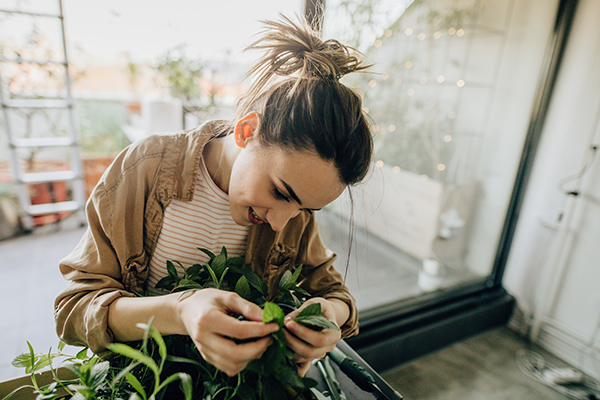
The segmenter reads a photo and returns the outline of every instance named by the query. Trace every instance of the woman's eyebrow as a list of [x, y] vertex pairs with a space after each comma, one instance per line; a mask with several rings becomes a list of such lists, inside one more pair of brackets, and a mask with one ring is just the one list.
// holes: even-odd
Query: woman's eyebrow
[[302, 205], [303, 204], [289, 184], [288, 186], [288, 184], [285, 181], [281, 180], [281, 182], [284, 186], [291, 197], [300, 205]]

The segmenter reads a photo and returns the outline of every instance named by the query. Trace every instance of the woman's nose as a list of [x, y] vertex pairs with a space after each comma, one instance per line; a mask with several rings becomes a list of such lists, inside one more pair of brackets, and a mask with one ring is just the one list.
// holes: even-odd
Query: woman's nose
[[299, 209], [295, 207], [280, 207], [270, 209], [267, 213], [267, 220], [273, 230], [277, 232], [282, 230], [288, 222], [288, 221], [296, 216], [300, 213]]

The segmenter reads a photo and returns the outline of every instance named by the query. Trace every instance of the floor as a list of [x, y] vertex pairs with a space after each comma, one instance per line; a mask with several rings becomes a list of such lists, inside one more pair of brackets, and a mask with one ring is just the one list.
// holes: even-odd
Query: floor
[[[50, 348], [56, 349], [58, 342], [54, 329], [52, 310], [54, 297], [66, 284], [57, 268], [59, 260], [76, 245], [83, 233], [78, 221], [67, 218], [58, 226], [45, 226], [37, 229], [29, 235], [0, 241], [0, 301], [2, 313], [0, 320], [0, 381], [23, 375], [24, 371], [11, 366], [12, 358], [28, 350], [28, 340], [37, 352], [48, 352]], [[500, 328], [483, 334], [385, 373], [383, 377], [408, 400], [451, 400], [538, 399], [560, 400], [565, 397], [525, 376], [517, 367], [515, 359], [516, 350], [528, 346], [523, 340], [506, 328]], [[64, 352], [78, 351], [67, 346]], [[369, 297], [367, 291], [361, 297]]]
[[23, 370], [12, 367], [11, 362], [15, 356], [28, 351], [27, 340], [31, 343], [37, 353], [48, 352], [50, 348], [57, 349], [58, 339], [54, 329], [53, 310], [53, 302], [55, 297], [67, 284], [58, 270], [58, 261], [76, 246], [83, 233], [78, 220], [67, 218], [58, 225], [46, 225], [35, 229], [31, 234], [0, 241], [0, 307], [2, 318], [0, 318], [0, 381], [25, 374]]
[[544, 358], [545, 362], [558, 367], [567, 367], [566, 363], [525, 340], [506, 327], [502, 327], [481, 334], [382, 374], [383, 379], [401, 393], [405, 400], [502, 400], [506, 399], [531, 400], [562, 400], [570, 398], [524, 374], [518, 367], [518, 359], [522, 351], [532, 352]]

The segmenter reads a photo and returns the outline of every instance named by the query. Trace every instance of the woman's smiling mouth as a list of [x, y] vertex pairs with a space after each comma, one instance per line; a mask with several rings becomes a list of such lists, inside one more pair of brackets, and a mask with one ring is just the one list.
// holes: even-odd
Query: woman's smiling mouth
[[265, 222], [258, 217], [258, 216], [250, 206], [249, 208], [248, 217], [249, 221], [253, 224], [259, 225], [264, 223]]

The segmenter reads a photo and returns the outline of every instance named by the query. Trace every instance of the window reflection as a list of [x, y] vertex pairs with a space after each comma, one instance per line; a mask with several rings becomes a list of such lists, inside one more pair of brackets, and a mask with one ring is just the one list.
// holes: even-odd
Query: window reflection
[[358, 89], [363, 95], [364, 109], [370, 119], [375, 142], [375, 163], [368, 182], [352, 190], [352, 198], [347, 194], [318, 214], [325, 241], [343, 258], [351, 243], [344, 233], [352, 220], [355, 228], [355, 239], [350, 257], [347, 282], [357, 293], [357, 301], [362, 309], [474, 282], [483, 282], [491, 271], [520, 153], [521, 146], [497, 146], [501, 133], [508, 143], [522, 143], [526, 130], [526, 124], [504, 131], [492, 122], [502, 119], [518, 118], [523, 110], [516, 110], [514, 115], [504, 114], [508, 104], [516, 102], [528, 108], [532, 102], [533, 87], [527, 90], [515, 87], [517, 80], [537, 78], [542, 54], [514, 70], [515, 50], [525, 44], [544, 49], [546, 37], [507, 39], [529, 22], [525, 20], [515, 23], [512, 18], [521, 3], [510, 0], [472, 1], [443, 1], [332, 0], [327, 2], [324, 28], [326, 36], [338, 38], [363, 52], [374, 65], [369, 73], [347, 79], [345, 83]]

